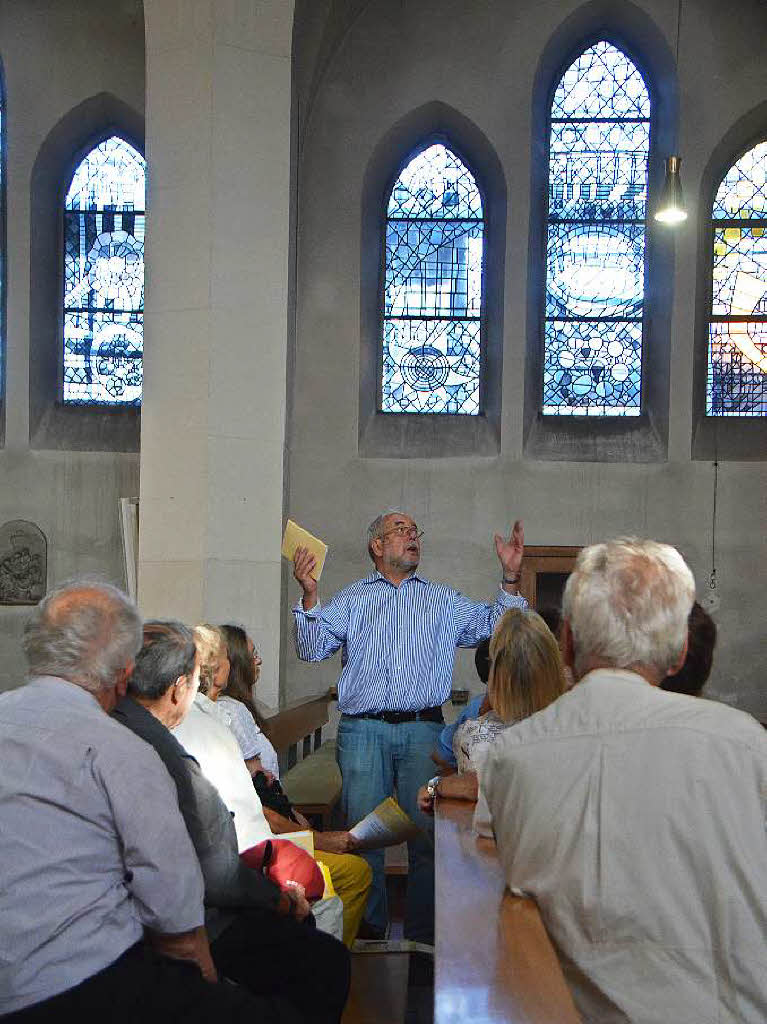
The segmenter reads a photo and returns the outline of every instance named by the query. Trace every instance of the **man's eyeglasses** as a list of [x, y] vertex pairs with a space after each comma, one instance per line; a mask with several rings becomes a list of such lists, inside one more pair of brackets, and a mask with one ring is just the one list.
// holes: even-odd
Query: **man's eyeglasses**
[[417, 526], [411, 526], [399, 525], [385, 532], [380, 536], [384, 538], [390, 535], [395, 535], [401, 537], [411, 537], [416, 540], [420, 540], [424, 535], [424, 531], [419, 530]]

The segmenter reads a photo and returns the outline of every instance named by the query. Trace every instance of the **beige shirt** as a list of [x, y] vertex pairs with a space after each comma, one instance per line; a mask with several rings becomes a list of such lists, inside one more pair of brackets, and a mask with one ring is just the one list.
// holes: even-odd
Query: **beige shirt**
[[547, 708], [503, 733], [494, 743], [481, 773], [480, 821], [484, 813], [495, 833], [508, 884], [535, 898], [584, 1020], [605, 1023], [630, 1021], [645, 1024], [763, 1024], [767, 1019], [767, 840], [765, 836], [765, 805], [767, 801], [767, 735], [754, 718], [721, 704], [659, 690], [629, 671], [597, 670]]

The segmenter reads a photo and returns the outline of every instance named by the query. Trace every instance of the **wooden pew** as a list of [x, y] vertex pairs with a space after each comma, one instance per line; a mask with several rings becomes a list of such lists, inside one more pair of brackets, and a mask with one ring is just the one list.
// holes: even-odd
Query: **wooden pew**
[[467, 1021], [485, 1024], [576, 1024], [580, 1021], [557, 959], [534, 902], [508, 893], [494, 841], [476, 837], [472, 828], [473, 804], [451, 800], [438, 800], [435, 824], [436, 920], [434, 1024], [463, 1024]]
[[264, 732], [277, 751], [280, 764], [282, 785], [293, 806], [305, 816], [318, 819], [324, 829], [329, 828], [333, 808], [340, 797], [341, 779], [335, 760], [335, 751], [332, 744], [323, 745], [322, 730], [329, 717], [328, 707], [336, 695], [331, 691], [313, 697], [293, 702], [274, 715], [263, 718]]

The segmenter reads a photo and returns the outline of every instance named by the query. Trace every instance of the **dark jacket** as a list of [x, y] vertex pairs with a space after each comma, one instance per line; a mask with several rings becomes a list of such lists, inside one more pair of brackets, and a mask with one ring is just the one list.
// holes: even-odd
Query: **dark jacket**
[[276, 909], [280, 896], [279, 888], [260, 874], [246, 867], [239, 858], [236, 832], [232, 818], [216, 789], [203, 775], [197, 761], [189, 755], [168, 729], [144, 707], [129, 697], [124, 697], [111, 714], [114, 718], [154, 748], [164, 763], [177, 788], [179, 807], [199, 859], [205, 884], [205, 903], [210, 907], [230, 909], [248, 907]]

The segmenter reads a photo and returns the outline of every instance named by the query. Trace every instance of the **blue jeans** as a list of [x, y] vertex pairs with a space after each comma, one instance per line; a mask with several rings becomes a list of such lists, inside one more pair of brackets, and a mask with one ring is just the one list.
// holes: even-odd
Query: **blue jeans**
[[[417, 791], [436, 771], [431, 755], [443, 727], [440, 723], [418, 721], [396, 724], [370, 719], [342, 717], [337, 736], [337, 758], [343, 781], [341, 807], [347, 827], [352, 827], [384, 798], [396, 793], [399, 804], [426, 833], [408, 843], [409, 868], [405, 925], [405, 937], [416, 941], [434, 943], [434, 870], [433, 819], [417, 810]], [[373, 878], [365, 918], [369, 924], [384, 930], [388, 921], [383, 849], [363, 854], [372, 868]]]

